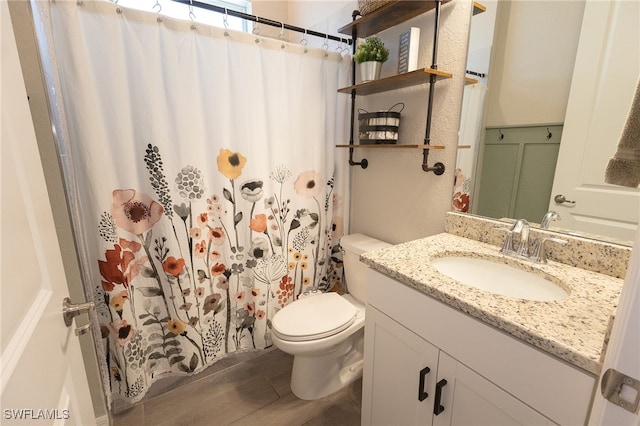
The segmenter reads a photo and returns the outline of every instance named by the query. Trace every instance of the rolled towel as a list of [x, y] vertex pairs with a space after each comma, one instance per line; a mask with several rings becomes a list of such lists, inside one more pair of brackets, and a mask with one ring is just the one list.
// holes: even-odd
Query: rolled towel
[[629, 187], [636, 187], [640, 186], [640, 79], [637, 84], [635, 95], [615, 154], [609, 161], [605, 173], [605, 182], [607, 183]]

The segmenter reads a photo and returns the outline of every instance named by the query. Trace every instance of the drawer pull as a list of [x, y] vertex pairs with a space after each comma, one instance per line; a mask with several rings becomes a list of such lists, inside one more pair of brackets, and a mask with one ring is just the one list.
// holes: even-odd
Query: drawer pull
[[441, 403], [442, 393], [442, 389], [447, 383], [446, 379], [441, 379], [436, 385], [436, 392], [434, 404], [434, 413], [436, 416], [442, 413], [445, 409], [445, 408]]
[[430, 371], [430, 367], [426, 367], [421, 370], [420, 369], [419, 379], [418, 400], [422, 402], [423, 401], [427, 398], [428, 398], [428, 393], [424, 390], [426, 378], [426, 376]]

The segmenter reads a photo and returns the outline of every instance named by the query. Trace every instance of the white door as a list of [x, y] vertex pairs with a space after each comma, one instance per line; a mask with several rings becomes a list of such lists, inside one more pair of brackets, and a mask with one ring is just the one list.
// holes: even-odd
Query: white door
[[62, 301], [68, 291], [50, 205], [30, 114], [7, 3], [0, 0], [1, 32], [1, 84], [0, 88], [1, 108], [1, 209], [0, 213], [1, 259], [0, 273], [1, 311], [1, 412], [0, 424], [67, 424], [90, 425], [96, 423], [78, 340], [73, 329], [64, 325], [61, 311]]
[[[616, 0], [608, 2], [586, 2], [584, 16], [571, 87], [549, 209], [558, 212], [562, 220], [556, 226], [584, 232], [605, 235], [633, 241], [640, 216], [640, 190], [604, 184], [604, 172], [609, 159], [613, 156], [627, 117], [640, 73], [640, 27], [637, 20], [640, 15], [640, 2]], [[558, 203], [553, 199], [560, 194], [571, 202]]]
[[619, 383], [619, 395], [621, 399], [617, 404], [604, 399], [601, 391], [602, 387], [602, 378], [606, 372], [612, 369], [633, 379], [640, 380], [640, 240], [640, 231], [636, 238], [622, 292], [613, 327], [600, 378], [595, 394], [593, 405], [588, 424], [593, 426], [604, 425], [615, 425], [640, 426], [640, 408], [627, 410], [620, 406], [620, 402], [624, 403], [626, 407], [631, 407], [640, 397], [639, 390], [629, 386], [623, 381]]

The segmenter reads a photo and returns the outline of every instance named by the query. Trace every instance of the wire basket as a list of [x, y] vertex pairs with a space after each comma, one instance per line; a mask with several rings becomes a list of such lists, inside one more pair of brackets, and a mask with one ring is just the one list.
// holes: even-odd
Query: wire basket
[[[371, 112], [361, 109], [358, 110], [359, 132], [359, 144], [397, 144], [401, 112], [404, 108], [404, 103], [398, 103], [385, 111]], [[400, 107], [399, 111], [393, 111], [395, 107]]]
[[380, 8], [386, 4], [391, 2], [393, 0], [358, 0], [358, 7], [361, 15], [364, 15]]

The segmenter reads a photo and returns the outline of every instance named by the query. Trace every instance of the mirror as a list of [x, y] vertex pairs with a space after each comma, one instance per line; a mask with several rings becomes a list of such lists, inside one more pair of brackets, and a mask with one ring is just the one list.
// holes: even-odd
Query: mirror
[[[560, 143], [564, 129], [565, 119], [583, 19], [587, 19], [586, 0], [575, 0], [562, 2], [542, 1], [494, 1], [481, 1], [487, 10], [472, 17], [467, 69], [481, 75], [467, 74], [478, 82], [466, 86], [460, 130], [460, 145], [471, 145], [471, 149], [459, 150], [457, 164], [453, 209], [498, 219], [523, 218], [538, 224], [549, 207]], [[634, 215], [625, 231], [606, 235], [604, 228], [595, 228], [598, 232], [585, 233], [581, 228], [579, 235], [631, 245], [639, 214]], [[609, 154], [599, 155], [604, 164], [615, 151], [620, 132], [617, 136], [601, 141], [600, 145], [610, 144]], [[575, 234], [578, 227], [572, 229], [562, 220], [551, 224], [551, 228]], [[628, 98], [624, 111], [628, 112], [635, 83]], [[519, 196], [530, 205], [518, 205], [514, 200]], [[534, 188], [538, 192], [522, 194], [523, 188], [530, 191]], [[501, 149], [492, 149], [494, 139]], [[527, 155], [531, 156], [529, 162], [522, 157]], [[527, 173], [532, 175], [527, 179], [522, 177]], [[636, 189], [631, 195], [640, 195]], [[558, 202], [558, 212], [563, 207]], [[622, 117], [622, 126], [626, 117]], [[627, 68], [635, 69], [636, 65]]]

